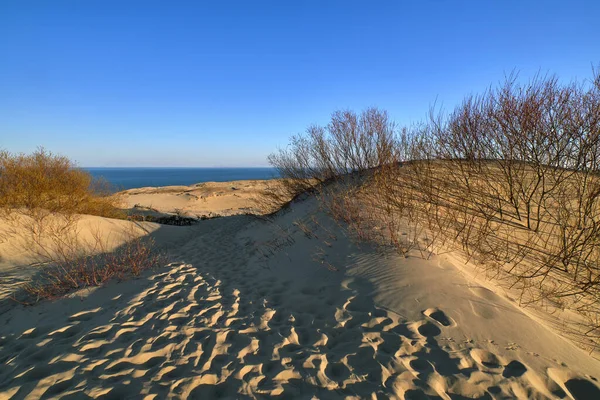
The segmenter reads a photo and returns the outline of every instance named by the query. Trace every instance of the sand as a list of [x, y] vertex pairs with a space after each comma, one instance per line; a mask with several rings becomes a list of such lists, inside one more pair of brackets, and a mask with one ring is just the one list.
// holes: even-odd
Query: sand
[[[600, 362], [568, 340], [542, 318], [535, 318], [491, 284], [482, 284], [451, 256], [434, 256], [428, 261], [415, 256], [406, 257], [351, 242], [345, 231], [320, 210], [314, 198], [296, 203], [270, 220], [241, 215], [209, 220], [191, 227], [169, 227], [186, 231], [168, 244], [170, 263], [135, 280], [110, 284], [96, 290], [76, 293], [68, 298], [27, 307], [15, 305], [0, 316], [0, 398], [251, 398], [279, 396], [286, 398], [599, 398]], [[151, 234], [159, 235], [163, 226]]]
[[[148, 187], [128, 190], [118, 193], [123, 208], [131, 214], [162, 217], [177, 214], [185, 215], [192, 218], [228, 216], [251, 213], [260, 215], [266, 211], [263, 202], [257, 201], [265, 190], [277, 184], [278, 180], [243, 180], [227, 182], [209, 182], [188, 186]], [[93, 242], [95, 233], [100, 231], [109, 250], [116, 248], [135, 237], [152, 236], [161, 249], [170, 247], [187, 237], [189, 228], [163, 225], [146, 221], [129, 221], [103, 218], [95, 216], [83, 215], [78, 217], [76, 230], [78, 239], [85, 243]], [[0, 300], [5, 298], [37, 272], [40, 262], [40, 257], [32, 251], [29, 245], [23, 245], [24, 239], [31, 235], [24, 230], [13, 232], [12, 228], [17, 224], [0, 219]]]
[[208, 182], [187, 186], [148, 187], [144, 188], [127, 190], [119, 193], [124, 203], [124, 207], [134, 211], [152, 210], [156, 212], [171, 214], [177, 212], [192, 217], [199, 217], [228, 216], [246, 213], [262, 213], [262, 209], [256, 201], [264, 191], [267, 188], [277, 184], [277, 180], [242, 180], [227, 182]]
[[[95, 237], [100, 237], [105, 250], [113, 250], [128, 241], [136, 238], [150, 236], [156, 240], [161, 248], [166, 247], [178, 242], [187, 235], [188, 230], [183, 227], [168, 226], [150, 222], [137, 222], [86, 215], [76, 216], [76, 223], [64, 237], [68, 239], [75, 237], [81, 246], [91, 248], [97, 245]], [[45, 262], [45, 257], [40, 257], [39, 246], [33, 246], [30, 242], [31, 234], [25, 229], [14, 230], [15, 221], [0, 220], [0, 301], [6, 298], [10, 293], [21, 285], [37, 272], [39, 267]], [[43, 246], [53, 247], [55, 242], [51, 240], [42, 240]], [[90, 250], [88, 254], [96, 254], [100, 251]], [[57, 223], [62, 227], [62, 223]]]

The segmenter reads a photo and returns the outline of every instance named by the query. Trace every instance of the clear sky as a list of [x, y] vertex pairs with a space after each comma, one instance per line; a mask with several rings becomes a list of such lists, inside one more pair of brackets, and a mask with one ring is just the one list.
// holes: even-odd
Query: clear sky
[[0, 148], [15, 152], [28, 152], [40, 145], [75, 159], [81, 166], [266, 166], [266, 156], [312, 123], [326, 123], [333, 110], [349, 108], [357, 110], [374, 105], [387, 110], [400, 125], [423, 119], [434, 100], [449, 109], [467, 94], [481, 91], [514, 69], [527, 78], [539, 71], [555, 73], [563, 80], [590, 77], [592, 66], [600, 63], [600, 1], [453, 0], [371, 1], [222, 1], [0, 0]]

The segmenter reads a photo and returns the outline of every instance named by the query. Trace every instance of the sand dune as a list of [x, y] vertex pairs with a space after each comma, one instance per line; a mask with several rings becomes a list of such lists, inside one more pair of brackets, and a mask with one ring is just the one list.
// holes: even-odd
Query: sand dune
[[[189, 230], [183, 227], [168, 226], [150, 222], [137, 222], [86, 215], [77, 216], [77, 223], [66, 233], [60, 238], [67, 240], [76, 239], [82, 248], [90, 248], [89, 255], [99, 252], [91, 249], [97, 244], [95, 239], [99, 234], [102, 239], [102, 244], [106, 250], [112, 250], [135, 238], [151, 236], [160, 248], [168, 247], [184, 239], [187, 235]], [[39, 246], [30, 243], [32, 234], [13, 221], [9, 222], [0, 219], [0, 301], [21, 285], [37, 272], [41, 262], [45, 261], [45, 257], [39, 254]], [[51, 249], [54, 245], [53, 240], [47, 237], [40, 241], [44, 245]], [[59, 222], [58, 227], [64, 224]]]
[[189, 186], [150, 187], [126, 190], [120, 193], [126, 208], [142, 210], [151, 209], [161, 213], [173, 213], [177, 210], [182, 213], [191, 217], [204, 216], [227, 216], [248, 213], [258, 213], [262, 211], [256, 201], [266, 188], [276, 184], [277, 180], [241, 180], [243, 181], [220, 182], [207, 182]]
[[27, 307], [16, 306], [0, 316], [0, 398], [262, 398], [274, 396], [289, 398], [599, 398], [600, 363], [540, 321], [533, 320], [511, 300], [483, 286], [456, 267], [453, 260], [440, 256], [427, 261], [412, 257], [406, 258], [351, 243], [341, 228], [318, 210], [316, 202], [310, 199], [293, 206], [270, 222], [242, 215], [204, 222], [191, 228], [189, 236], [170, 245], [170, 264], [137, 280], [112, 284], [93, 293]]
[[[277, 181], [253, 180], [226, 182], [208, 182], [190, 186], [149, 187], [129, 190], [119, 193], [124, 207], [134, 214], [161, 216], [178, 213], [195, 218], [203, 216], [211, 217], [226, 216], [249, 213], [260, 213], [262, 209], [256, 200], [267, 188], [272, 186]], [[107, 249], [113, 249], [136, 237], [151, 235], [160, 248], [171, 247], [188, 234], [186, 228], [168, 226], [146, 221], [135, 222], [85, 215], [79, 217], [78, 226], [74, 230], [82, 243], [89, 243], [94, 241], [93, 235], [97, 232], [101, 232], [106, 241]], [[4, 298], [21, 285], [37, 272], [40, 258], [24, 240], [32, 236], [23, 229], [15, 231], [12, 229], [20, 224], [13, 222], [9, 223], [0, 219], [0, 299]]]

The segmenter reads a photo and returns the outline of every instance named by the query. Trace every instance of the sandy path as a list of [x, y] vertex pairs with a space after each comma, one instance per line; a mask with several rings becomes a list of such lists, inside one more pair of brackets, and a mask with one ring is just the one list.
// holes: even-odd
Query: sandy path
[[[245, 217], [233, 217], [201, 223], [192, 239], [171, 251], [176, 262], [141, 279], [110, 285], [82, 298], [71, 298], [27, 308], [17, 307], [0, 316], [0, 398], [102, 397], [107, 398], [262, 398], [279, 395], [289, 398], [424, 398], [428, 396], [446, 399], [474, 398], [600, 398], [594, 377], [600, 376], [599, 363], [567, 342], [554, 341], [556, 335], [532, 320], [516, 319], [502, 307], [516, 308], [490, 295], [485, 304], [495, 309], [495, 315], [465, 308], [474, 297], [485, 292], [461, 284], [459, 275], [432, 275], [426, 270], [421, 281], [415, 278], [423, 264], [397, 264], [395, 257], [352, 245], [337, 227], [321, 215], [322, 224], [308, 233], [296, 223], [308, 219], [309, 201], [269, 223]], [[530, 323], [541, 335], [533, 338], [513, 327]], [[515, 345], [511, 350], [488, 342], [494, 334]], [[397, 270], [417, 270], [417, 274], [402, 276], [388, 270], [384, 261]], [[522, 347], [539, 340], [537, 357]], [[427, 288], [434, 282], [437, 296]], [[466, 304], [454, 304], [462, 295]], [[428, 267], [440, 269], [437, 260]], [[553, 348], [561, 342], [565, 349]], [[331, 272], [326, 266], [340, 269]]]

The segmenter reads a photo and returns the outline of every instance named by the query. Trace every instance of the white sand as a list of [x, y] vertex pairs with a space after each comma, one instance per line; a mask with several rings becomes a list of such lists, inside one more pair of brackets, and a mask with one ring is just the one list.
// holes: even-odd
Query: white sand
[[483, 286], [458, 268], [451, 259], [441, 256], [427, 261], [414, 257], [405, 258], [350, 243], [343, 230], [317, 209], [316, 201], [308, 199], [268, 222], [245, 216], [209, 220], [188, 229], [186, 237], [170, 244], [171, 264], [140, 279], [109, 285], [92, 293], [28, 307], [15, 306], [0, 317], [0, 398], [80, 397], [133, 398], [262, 398], [279, 395], [289, 398], [510, 398], [600, 398], [600, 362], [519, 308], [514, 302]]

